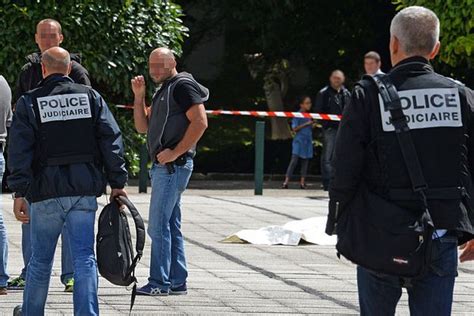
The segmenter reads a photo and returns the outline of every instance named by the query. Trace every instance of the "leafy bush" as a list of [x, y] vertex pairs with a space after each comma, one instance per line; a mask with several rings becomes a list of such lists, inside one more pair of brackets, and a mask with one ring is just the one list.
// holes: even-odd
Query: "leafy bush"
[[426, 7], [434, 11], [440, 19], [441, 29], [441, 60], [451, 66], [458, 66], [466, 64], [471, 68], [474, 64], [474, 0], [448, 0], [444, 1], [422, 0], [397, 0], [393, 2], [398, 5], [398, 9], [408, 6], [416, 5]]
[[[43, 18], [56, 18], [62, 25], [65, 39], [62, 45], [71, 52], [80, 53], [83, 59], [82, 64], [89, 70], [94, 88], [100, 92], [112, 108], [114, 104], [131, 103], [130, 79], [134, 74], [147, 74], [147, 58], [152, 49], [159, 46], [166, 46], [181, 54], [181, 45], [188, 31], [181, 21], [182, 12], [180, 7], [171, 1], [161, 0], [134, 1], [130, 0], [103, 1], [83, 0], [20, 0], [14, 1], [0, 0], [0, 12], [2, 48], [0, 52], [1, 72], [13, 87], [20, 69], [25, 62], [24, 56], [38, 50], [34, 41], [35, 26]], [[130, 111], [113, 109], [124, 135], [126, 157], [130, 172], [134, 175], [138, 169], [138, 147], [144, 142], [144, 138], [135, 132]], [[153, 89], [152, 84], [148, 84], [150, 95]]]

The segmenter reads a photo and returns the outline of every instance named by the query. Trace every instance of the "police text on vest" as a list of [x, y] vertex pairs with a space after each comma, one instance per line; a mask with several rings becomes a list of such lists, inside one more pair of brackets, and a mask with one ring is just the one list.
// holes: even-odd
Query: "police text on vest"
[[91, 118], [91, 112], [88, 94], [81, 93], [83, 94], [67, 94], [50, 96], [38, 98], [37, 99], [41, 122], [44, 123], [55, 121], [63, 121], [81, 119]]
[[[438, 88], [436, 89], [422, 89], [399, 91], [399, 93], [402, 109], [407, 119], [409, 128], [412, 129], [419, 129], [443, 127], [462, 127], [461, 106], [458, 88]], [[391, 115], [388, 109], [386, 108], [380, 95], [379, 96], [379, 101], [381, 112], [382, 124], [384, 132], [390, 132], [395, 130], [390, 120]]]

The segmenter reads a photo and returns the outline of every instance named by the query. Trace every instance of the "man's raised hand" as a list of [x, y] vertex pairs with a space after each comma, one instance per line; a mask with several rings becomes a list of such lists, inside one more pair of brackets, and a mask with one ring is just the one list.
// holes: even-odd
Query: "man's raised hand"
[[131, 79], [132, 90], [136, 98], [143, 98], [145, 97], [146, 89], [146, 85], [144, 77], [140, 75], [141, 76], [135, 76], [135, 77]]

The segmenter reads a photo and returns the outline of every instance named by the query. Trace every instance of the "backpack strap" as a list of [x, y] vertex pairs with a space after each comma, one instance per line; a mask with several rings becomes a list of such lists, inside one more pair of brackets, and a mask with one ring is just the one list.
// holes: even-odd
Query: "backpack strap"
[[143, 254], [143, 251], [145, 243], [145, 229], [144, 222], [140, 214], [137, 209], [133, 204], [128, 198], [123, 196], [118, 196], [118, 200], [127, 207], [131, 214], [135, 224], [136, 232], [136, 247], [137, 257], [141, 258]]
[[135, 224], [136, 232], [136, 251], [137, 253], [132, 262], [128, 271], [132, 277], [135, 281], [132, 290], [131, 300], [130, 307], [130, 315], [133, 308], [135, 301], [136, 295], [137, 283], [135, 275], [135, 269], [142, 256], [145, 243], [145, 228], [143, 220], [140, 214], [137, 209], [133, 204], [128, 198], [120, 195], [117, 199], [119, 201], [127, 207], [131, 214]]
[[[413, 192], [419, 195], [423, 208], [423, 212], [418, 220], [412, 227], [416, 231], [423, 233], [423, 236], [420, 236], [418, 249], [415, 252], [422, 247], [425, 242], [429, 248], [432, 241], [432, 237], [435, 227], [428, 207], [427, 194], [428, 187], [423, 174], [416, 149], [412, 139], [407, 119], [403, 112], [399, 95], [397, 89], [390, 80], [389, 76], [385, 74], [370, 76], [367, 75], [362, 78], [372, 81], [376, 86], [385, 106], [389, 110], [391, 115], [390, 120], [394, 127], [396, 135], [411, 182]], [[429, 249], [429, 254], [425, 256], [425, 263], [424, 270], [426, 271], [431, 253]]]
[[408, 172], [411, 182], [413, 191], [421, 194], [426, 199], [424, 192], [429, 188], [425, 180], [414, 144], [410, 132], [405, 114], [403, 112], [399, 95], [397, 90], [387, 75], [382, 74], [374, 76], [364, 76], [365, 79], [372, 80], [375, 84], [386, 108], [389, 110], [391, 115], [390, 120], [395, 129], [396, 134], [400, 147]]
[[412, 139], [406, 116], [403, 112], [399, 95], [397, 90], [393, 83], [390, 80], [389, 76], [385, 74], [374, 75], [376, 76], [365, 75], [363, 79], [371, 81], [374, 83], [384, 103], [385, 107], [389, 110], [391, 115], [390, 120], [394, 127], [397, 138], [404, 161], [407, 168], [411, 183], [413, 192], [419, 194], [421, 200], [427, 216], [427, 223], [432, 227], [434, 226], [430, 214], [429, 216], [426, 190], [427, 192], [428, 187], [423, 174], [416, 149]]

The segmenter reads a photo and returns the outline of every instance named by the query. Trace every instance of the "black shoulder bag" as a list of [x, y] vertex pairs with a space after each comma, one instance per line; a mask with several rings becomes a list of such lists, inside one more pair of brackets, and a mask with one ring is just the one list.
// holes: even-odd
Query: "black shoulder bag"
[[419, 196], [420, 206], [417, 210], [403, 208], [368, 189], [365, 183], [361, 184], [354, 198], [344, 208], [338, 220], [337, 229], [338, 241], [336, 246], [338, 253], [354, 263], [375, 272], [407, 278], [414, 278], [422, 276], [428, 269], [431, 258], [431, 248], [434, 226], [428, 208], [426, 193], [428, 187], [423, 175], [416, 150], [411, 136], [406, 117], [402, 111], [400, 99], [397, 90], [386, 75], [364, 77], [375, 85], [385, 105], [389, 109], [391, 116], [391, 122], [394, 126], [399, 145], [410, 177], [413, 192]]

